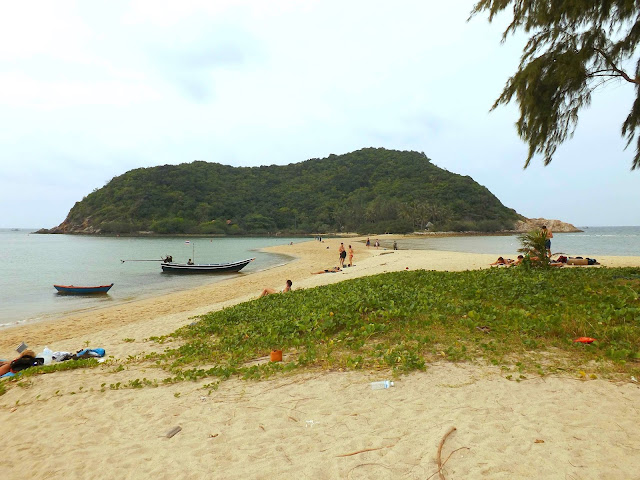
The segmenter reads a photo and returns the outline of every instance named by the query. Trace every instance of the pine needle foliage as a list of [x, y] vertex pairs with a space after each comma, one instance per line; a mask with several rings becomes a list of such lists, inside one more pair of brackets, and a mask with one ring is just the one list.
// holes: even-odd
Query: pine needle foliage
[[474, 7], [470, 17], [487, 12], [490, 23], [499, 14], [511, 8], [512, 21], [503, 33], [503, 43], [510, 34], [522, 31], [530, 36], [522, 54], [518, 71], [507, 81], [502, 93], [494, 103], [492, 110], [515, 99], [520, 108], [520, 119], [515, 123], [519, 135], [529, 146], [525, 169], [536, 154], [542, 155], [546, 166], [550, 163], [557, 147], [567, 139], [572, 137], [578, 122], [578, 111], [590, 104], [592, 91], [611, 81], [625, 81], [636, 89], [636, 98], [621, 128], [621, 135], [626, 138], [628, 147], [637, 136], [636, 150], [632, 163], [632, 170], [640, 167], [640, 138], [637, 134], [640, 128], [640, 60], [637, 55], [640, 41], [640, 1], [627, 0], [480, 0]]

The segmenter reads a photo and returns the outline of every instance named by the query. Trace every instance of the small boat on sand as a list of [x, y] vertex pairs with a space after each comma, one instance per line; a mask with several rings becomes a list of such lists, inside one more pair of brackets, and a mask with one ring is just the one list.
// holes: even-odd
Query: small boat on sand
[[63, 285], [54, 285], [54, 288], [61, 294], [87, 295], [90, 294], [100, 294], [107, 293], [114, 284], [113, 283], [109, 285], [93, 286], [85, 286]]
[[183, 264], [171, 262], [163, 262], [161, 265], [163, 272], [170, 273], [184, 273], [188, 274], [201, 273], [223, 273], [238, 272], [256, 258], [251, 258], [244, 260], [226, 263], [210, 264]]

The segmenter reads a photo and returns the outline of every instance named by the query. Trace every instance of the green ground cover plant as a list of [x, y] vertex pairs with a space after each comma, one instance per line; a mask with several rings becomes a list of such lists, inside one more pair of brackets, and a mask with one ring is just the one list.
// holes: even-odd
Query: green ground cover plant
[[[577, 268], [545, 269], [511, 267], [460, 272], [404, 271], [350, 280], [327, 286], [268, 296], [204, 315], [170, 335], [147, 339], [167, 346], [165, 352], [132, 356], [118, 364], [114, 372], [125, 370], [123, 363], [160, 367], [164, 372], [160, 379], [131, 379], [109, 385], [109, 389], [157, 387], [161, 384], [212, 379], [203, 388], [215, 391], [220, 381], [230, 378], [261, 379], [275, 374], [306, 369], [357, 370], [390, 370], [397, 375], [427, 368], [434, 361], [478, 362], [500, 366], [505, 378], [519, 381], [531, 374], [544, 375], [559, 371], [586, 380], [600, 376], [625, 379], [640, 375], [640, 268]], [[30, 381], [30, 377], [71, 369], [97, 367], [95, 358], [27, 369], [20, 376], [0, 382], [0, 396], [6, 392], [9, 385]], [[271, 349], [284, 350], [284, 362], [268, 362]], [[579, 337], [595, 338], [591, 345], [574, 342]]]
[[30, 377], [64, 371], [71, 370], [96, 367], [101, 364], [94, 358], [89, 358], [57, 363], [29, 368], [21, 371], [18, 375], [1, 380], [0, 381], [0, 396], [4, 395], [7, 391], [7, 385], [20, 385], [22, 382], [24, 387], [26, 382], [30, 385], [29, 381]]
[[[269, 296], [205, 315], [171, 335], [153, 339], [167, 344], [167, 351], [147, 357], [172, 374], [165, 382], [216, 377], [220, 380], [234, 376], [257, 378], [305, 367], [332, 369], [391, 369], [398, 374], [427, 368], [428, 363], [438, 360], [461, 361], [481, 361], [501, 366], [510, 373], [507, 377], [525, 378], [525, 373], [546, 374], [560, 369], [584, 376], [587, 366], [592, 378], [597, 374], [637, 375], [640, 371], [640, 269], [575, 268], [555, 269], [531, 269], [512, 267], [462, 272], [406, 271], [361, 278], [316, 288]], [[281, 363], [255, 362], [269, 355], [272, 348], [285, 351], [285, 361]], [[597, 339], [591, 344], [575, 343], [575, 339], [582, 336]]]

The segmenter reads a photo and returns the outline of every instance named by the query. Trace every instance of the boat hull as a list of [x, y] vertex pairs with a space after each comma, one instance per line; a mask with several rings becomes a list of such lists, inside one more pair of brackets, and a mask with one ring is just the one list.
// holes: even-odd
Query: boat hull
[[231, 262], [218, 264], [195, 264], [191, 265], [187, 264], [170, 263], [164, 262], [161, 265], [163, 272], [167, 273], [192, 274], [230, 273], [238, 272], [256, 258], [252, 258], [235, 262]]
[[113, 283], [109, 285], [93, 286], [85, 286], [63, 285], [54, 285], [54, 287], [58, 292], [60, 294], [81, 295], [104, 294], [108, 292], [113, 285]]

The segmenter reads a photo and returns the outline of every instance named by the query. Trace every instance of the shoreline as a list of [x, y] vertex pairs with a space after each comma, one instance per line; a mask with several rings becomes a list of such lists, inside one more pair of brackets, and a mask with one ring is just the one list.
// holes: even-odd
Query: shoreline
[[[358, 277], [394, 271], [421, 269], [447, 271], [456, 271], [489, 268], [496, 255], [436, 250], [391, 250], [386, 248], [364, 247], [364, 236], [330, 238], [321, 243], [315, 240], [288, 245], [267, 247], [260, 250], [291, 257], [291, 261], [242, 276], [227, 279], [167, 294], [147, 296], [107, 306], [95, 306], [84, 310], [51, 315], [39, 321], [6, 326], [0, 329], [0, 358], [9, 358], [18, 344], [24, 341], [39, 352], [45, 346], [60, 345], [54, 350], [75, 351], [88, 341], [95, 346], [118, 352], [122, 343], [114, 337], [115, 331], [138, 332], [148, 329], [144, 337], [167, 334], [188, 323], [190, 318], [232, 305], [257, 298], [263, 288], [269, 287], [280, 291], [286, 279], [292, 279], [294, 289], [309, 288]], [[340, 272], [317, 275], [310, 273], [338, 265], [337, 250], [340, 242], [355, 244], [355, 265]], [[640, 257], [605, 256], [600, 258], [601, 265], [611, 267], [640, 266]], [[386, 242], [407, 237], [395, 235], [383, 235], [376, 237]], [[125, 338], [134, 338], [129, 333]]]
[[[394, 388], [372, 392], [369, 382], [391, 378], [388, 371], [335, 371], [315, 370], [278, 375], [258, 382], [233, 378], [215, 385], [208, 380], [138, 388], [119, 388], [132, 380], [161, 379], [167, 374], [137, 359], [155, 351], [162, 351], [168, 346], [147, 341], [148, 337], [165, 335], [190, 322], [194, 316], [256, 298], [265, 287], [281, 289], [288, 278], [298, 290], [384, 272], [421, 269], [457, 271], [488, 267], [495, 255], [439, 251], [368, 249], [351, 238], [269, 247], [263, 250], [291, 254], [296, 258], [285, 265], [173, 294], [97, 309], [43, 324], [18, 326], [1, 331], [0, 357], [15, 357], [15, 347], [23, 340], [38, 353], [43, 347], [72, 352], [85, 346], [106, 348], [107, 356], [124, 362], [107, 362], [95, 368], [64, 371], [27, 378], [0, 396], [0, 433], [10, 454], [2, 462], [3, 479], [23, 478], [25, 464], [33, 476], [69, 475], [85, 479], [99, 471], [105, 480], [128, 478], [215, 478], [238, 479], [283, 476], [295, 478], [395, 478], [424, 479], [438, 474], [437, 452], [441, 449], [445, 478], [634, 478], [640, 459], [640, 431], [636, 427], [640, 388], [638, 384], [553, 376], [508, 380], [501, 368], [477, 363], [434, 362], [424, 371], [396, 377]], [[314, 274], [310, 273], [337, 265], [339, 241], [354, 243], [355, 265], [338, 273]], [[603, 266], [640, 266], [640, 257], [603, 257]], [[37, 442], [25, 442], [23, 432], [38, 431]], [[180, 432], [170, 437], [166, 434], [180, 426]], [[446, 434], [455, 426], [456, 430], [443, 442]]]

